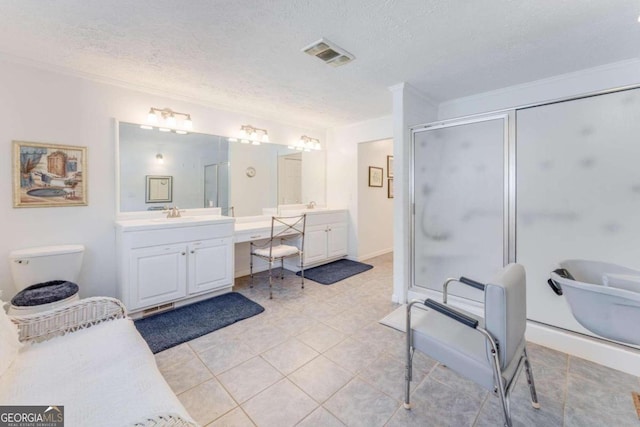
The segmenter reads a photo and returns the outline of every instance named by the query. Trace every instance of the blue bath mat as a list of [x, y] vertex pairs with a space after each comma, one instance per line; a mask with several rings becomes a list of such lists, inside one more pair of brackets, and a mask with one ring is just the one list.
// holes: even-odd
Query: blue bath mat
[[238, 293], [232, 292], [169, 311], [134, 321], [135, 326], [146, 341], [154, 354], [232, 324], [239, 321], [256, 315], [264, 311], [263, 307]]
[[[328, 264], [312, 268], [304, 271], [304, 277], [320, 284], [329, 285], [345, 279], [373, 268], [373, 266], [355, 261], [344, 259], [342, 259]], [[295, 273], [300, 276], [300, 272]]]

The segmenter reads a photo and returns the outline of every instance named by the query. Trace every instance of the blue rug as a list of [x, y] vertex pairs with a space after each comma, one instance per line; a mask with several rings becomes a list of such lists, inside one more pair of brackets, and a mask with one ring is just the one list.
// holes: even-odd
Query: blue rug
[[[304, 274], [305, 278], [324, 285], [329, 285], [345, 279], [373, 268], [371, 265], [345, 259], [342, 259], [337, 261], [309, 269], [305, 269]], [[301, 272], [295, 273], [300, 276]]]
[[263, 307], [238, 293], [232, 292], [169, 311], [134, 321], [136, 327], [154, 354], [182, 343], [204, 335], [239, 321], [256, 315], [264, 311]]

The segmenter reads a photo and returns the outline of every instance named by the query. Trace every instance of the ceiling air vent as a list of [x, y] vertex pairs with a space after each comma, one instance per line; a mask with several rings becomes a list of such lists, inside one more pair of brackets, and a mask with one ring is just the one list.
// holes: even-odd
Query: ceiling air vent
[[326, 39], [323, 38], [302, 49], [306, 53], [312, 56], [315, 56], [332, 66], [337, 67], [351, 62], [355, 57], [343, 49]]

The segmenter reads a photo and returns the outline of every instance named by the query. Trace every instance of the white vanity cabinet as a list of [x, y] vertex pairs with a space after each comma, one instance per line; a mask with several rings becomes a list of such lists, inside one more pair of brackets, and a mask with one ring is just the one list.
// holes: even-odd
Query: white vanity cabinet
[[230, 291], [233, 284], [233, 219], [224, 219], [215, 220], [168, 221], [155, 224], [151, 221], [118, 221], [116, 234], [118, 258], [118, 296], [124, 303], [130, 312], [134, 313], [156, 308], [161, 305], [172, 303], [176, 306]]
[[305, 236], [304, 258], [305, 266], [317, 264], [342, 257], [347, 255], [348, 243], [347, 211], [333, 211], [335, 212], [307, 213], [307, 220]]

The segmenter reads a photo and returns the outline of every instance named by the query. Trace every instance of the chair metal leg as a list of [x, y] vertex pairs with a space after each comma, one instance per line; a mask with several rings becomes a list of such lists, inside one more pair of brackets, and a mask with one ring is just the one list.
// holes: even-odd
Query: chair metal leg
[[512, 427], [512, 422], [511, 418], [509, 397], [506, 391], [501, 377], [500, 364], [496, 351], [492, 349], [493, 364], [494, 376], [497, 389], [498, 395], [501, 401], [505, 423], [504, 426], [507, 427]]
[[254, 255], [250, 254], [250, 288], [253, 288], [254, 281], [253, 266], [253, 256]]
[[304, 266], [303, 255], [301, 252], [300, 257], [301, 275], [301, 288], [304, 289]]
[[532, 369], [529, 361], [527, 352], [526, 345], [523, 352], [524, 354], [524, 358], [525, 370], [530, 391], [531, 397], [532, 406], [536, 409], [540, 409], [540, 405], [538, 401]]
[[411, 409], [410, 398], [410, 384], [412, 380], [412, 344], [411, 321], [411, 304], [407, 302], [406, 325], [406, 354], [405, 377], [405, 398], [403, 403], [403, 407], [408, 410]]
[[269, 291], [270, 295], [269, 298], [272, 299], [272, 267], [273, 263], [271, 260], [269, 263]]

